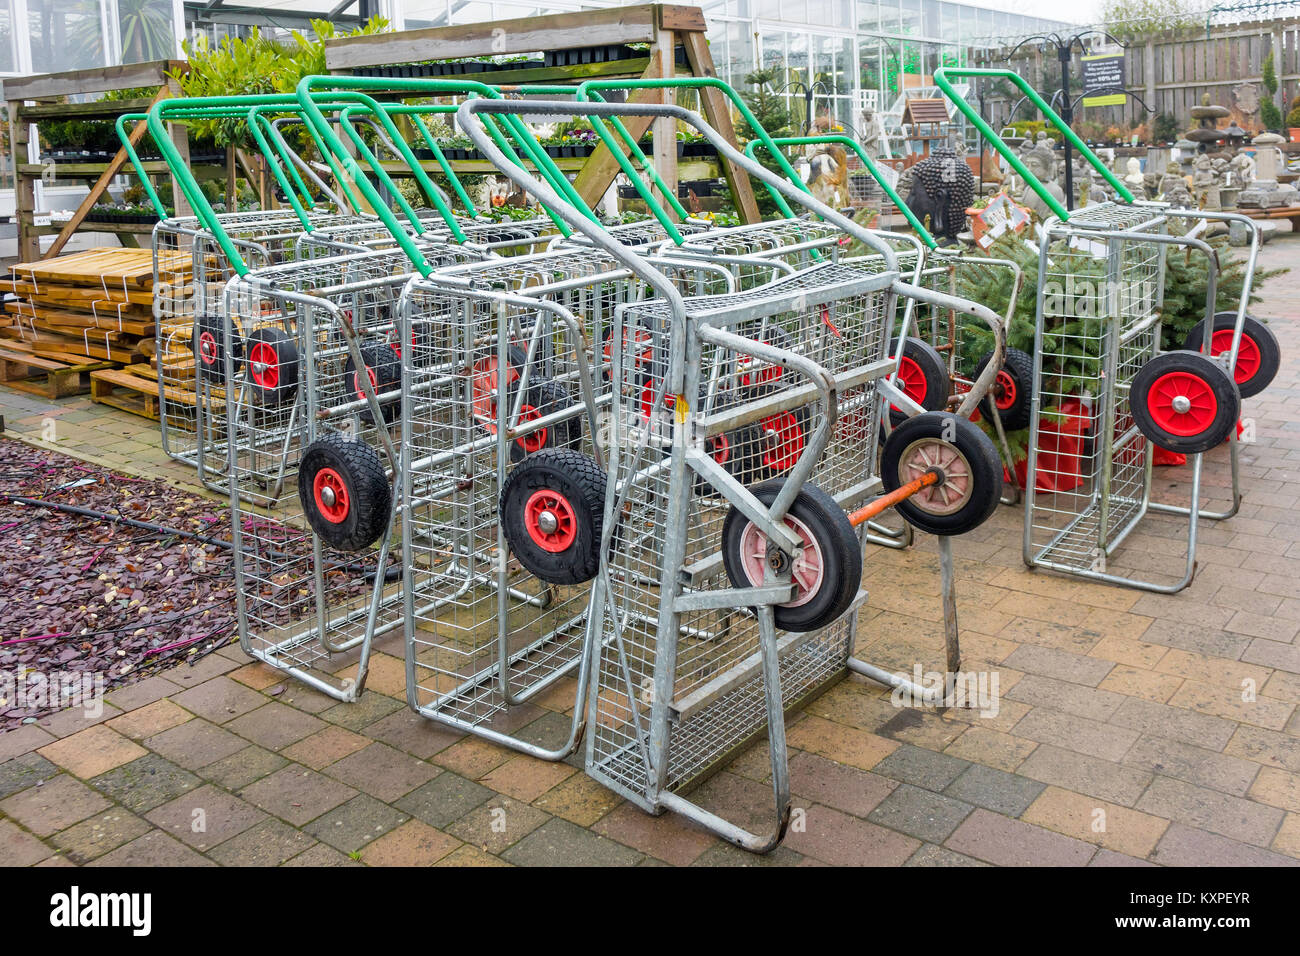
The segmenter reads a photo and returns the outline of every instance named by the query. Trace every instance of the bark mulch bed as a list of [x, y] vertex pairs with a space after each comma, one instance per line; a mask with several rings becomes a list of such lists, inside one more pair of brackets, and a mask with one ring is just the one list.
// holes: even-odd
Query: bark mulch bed
[[[186, 660], [194, 661], [236, 638], [233, 583], [229, 542], [229, 508], [159, 481], [127, 477], [55, 452], [0, 438], [0, 655], [0, 732], [72, 704], [91, 687], [105, 692]], [[166, 528], [155, 530], [21, 502], [24, 498], [90, 510]]]

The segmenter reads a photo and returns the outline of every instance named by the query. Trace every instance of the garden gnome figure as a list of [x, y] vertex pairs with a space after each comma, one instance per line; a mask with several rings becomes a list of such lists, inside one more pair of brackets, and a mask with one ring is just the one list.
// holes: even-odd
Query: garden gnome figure
[[1194, 198], [1199, 208], [1210, 210], [1218, 210], [1220, 206], [1219, 182], [1211, 160], [1207, 155], [1203, 154], [1195, 159], [1192, 189]]
[[969, 166], [951, 145], [943, 144], [935, 147], [927, 158], [914, 165], [911, 192], [906, 198], [907, 205], [923, 220], [928, 213], [931, 225], [930, 230], [939, 238], [954, 241], [966, 227], [966, 210], [974, 199], [974, 176]]

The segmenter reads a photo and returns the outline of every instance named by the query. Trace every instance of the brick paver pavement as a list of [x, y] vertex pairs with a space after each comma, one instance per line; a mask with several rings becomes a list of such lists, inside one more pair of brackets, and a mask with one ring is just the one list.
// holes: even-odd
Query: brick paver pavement
[[[1300, 857], [1300, 508], [1300, 272], [1272, 281], [1255, 312], [1270, 318], [1283, 350], [1283, 370], [1268, 391], [1244, 404], [1258, 440], [1242, 450], [1246, 502], [1237, 518], [1202, 525], [1199, 572], [1192, 586], [1174, 597], [1149, 594], [1025, 570], [1020, 557], [1020, 509], [1002, 507], [988, 525], [956, 541], [965, 667], [997, 671], [1002, 696], [996, 715], [895, 709], [882, 687], [849, 676], [789, 719], [793, 791], [802, 824], [778, 851], [761, 860], [734, 849], [673, 815], [651, 819], [579, 772], [580, 760], [551, 765], [448, 732], [404, 708], [399, 641], [383, 641], [372, 674], [399, 674], [399, 680], [372, 680], [360, 705], [337, 705], [229, 648], [112, 694], [98, 722], [68, 711], [0, 736], [0, 863], [336, 865], [754, 864], [993, 865], [1296, 865]], [[870, 599], [859, 630], [858, 651], [886, 667], [941, 669], [937, 563], [933, 540], [906, 552], [875, 550], [866, 563]], [[112, 468], [193, 483], [193, 472], [164, 458], [154, 424], [77, 398], [55, 404], [0, 389], [7, 431], [38, 443], [54, 428], [54, 448]], [[759, 743], [696, 791], [701, 802], [738, 820], [760, 820], [770, 796], [766, 752]], [[1129, 539], [1119, 566], [1159, 569], [1177, 558], [1181, 523], [1154, 517]], [[526, 732], [545, 742], [566, 727], [563, 689], [545, 696]], [[1300, 263], [1300, 237], [1267, 245], [1264, 266]], [[1209, 455], [1206, 481], [1211, 497], [1226, 495], [1222, 451]], [[1186, 475], [1186, 468], [1156, 473], [1161, 494]]]

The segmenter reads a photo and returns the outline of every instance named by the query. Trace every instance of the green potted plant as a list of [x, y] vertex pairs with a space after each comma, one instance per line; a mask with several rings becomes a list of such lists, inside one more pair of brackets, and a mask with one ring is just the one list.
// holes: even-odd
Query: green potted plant
[[1297, 98], [1293, 103], [1292, 107], [1287, 116], [1287, 123], [1289, 135], [1292, 142], [1300, 143], [1300, 98]]
[[1260, 119], [1265, 128], [1270, 131], [1281, 131], [1283, 119], [1280, 109], [1276, 105], [1275, 98], [1278, 88], [1278, 82], [1273, 54], [1271, 52], [1263, 63], [1262, 72], [1262, 79], [1266, 94], [1262, 99], [1260, 105]]

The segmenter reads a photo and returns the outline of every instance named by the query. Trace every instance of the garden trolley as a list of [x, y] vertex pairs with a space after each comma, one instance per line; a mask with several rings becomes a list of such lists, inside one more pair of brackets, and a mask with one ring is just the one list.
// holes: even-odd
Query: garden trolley
[[[935, 80], [1056, 214], [1041, 232], [1034, 360], [1034, 399], [1028, 465], [1029, 475], [1044, 475], [1047, 491], [1035, 480], [1027, 482], [1023, 557], [1028, 565], [1168, 594], [1184, 588], [1194, 576], [1198, 518], [1229, 518], [1240, 506], [1236, 425], [1240, 411], [1239, 380], [1264, 387], [1238, 364], [1238, 352], [1247, 328], [1246, 313], [1259, 239], [1254, 224], [1242, 298], [1225, 341], [1216, 319], [1217, 252], [1194, 235], [1170, 233], [1171, 219], [1249, 220], [1233, 214], [1174, 209], [1165, 204], [1139, 202], [1021, 78], [1007, 70], [940, 70]], [[1000, 77], [1016, 83], [1110, 183], [1122, 200], [1092, 204], [1072, 212], [1063, 208], [967, 103], [954, 95], [947, 75]], [[1208, 274], [1207, 316], [1203, 327], [1217, 330], [1194, 348], [1162, 352], [1160, 317], [1167, 250], [1174, 245], [1206, 255]], [[1157, 581], [1149, 572], [1118, 574], [1107, 566], [1116, 551], [1148, 511], [1187, 516], [1186, 547], [1180, 570]], [[1188, 505], [1177, 505], [1151, 500], [1153, 445], [1194, 455]], [[1210, 512], [1201, 508], [1203, 453], [1228, 441], [1233, 498], [1226, 512]], [[1212, 357], [1212, 345], [1228, 345]]]
[[[1001, 475], [992, 443], [964, 417], [943, 413], [916, 416], [895, 431], [877, 462], [880, 383], [894, 368], [886, 348], [898, 296], [914, 296], [976, 315], [1000, 331], [999, 317], [981, 306], [902, 283], [891, 246], [740, 155], [694, 113], [675, 106], [584, 105], [581, 109], [602, 115], [633, 112], [681, 120], [699, 129], [722, 155], [862, 242], [877, 255], [843, 263], [830, 259], [770, 283], [726, 294], [686, 297], [637, 255], [582, 218], [546, 185], [505, 164], [478, 124], [477, 112], [571, 113], [572, 104], [471, 101], [461, 105], [457, 122], [504, 174], [535, 195], [651, 285], [656, 297], [615, 309], [611, 412], [602, 507], [591, 506], [588, 483], [546, 474], [542, 453], [519, 464], [501, 494], [502, 525], [521, 525], [537, 549], [594, 577], [588, 623], [590, 666], [586, 771], [651, 813], [674, 809], [751, 851], [772, 849], [783, 836], [790, 812], [783, 710], [848, 670], [861, 591], [862, 524], [884, 507], [877, 493], [923, 527], [952, 533], [977, 525], [996, 507]], [[771, 835], [757, 836], [699, 807], [680, 792], [730, 752], [767, 729], [776, 816]], [[745, 430], [777, 408], [807, 418], [809, 441], [775, 473], [743, 479], [729, 462], [748, 460]], [[710, 451], [709, 438], [732, 434], [734, 458], [720, 464]], [[789, 348], [771, 344], [767, 329], [780, 329]], [[977, 386], [986, 390], [994, 369]]]

